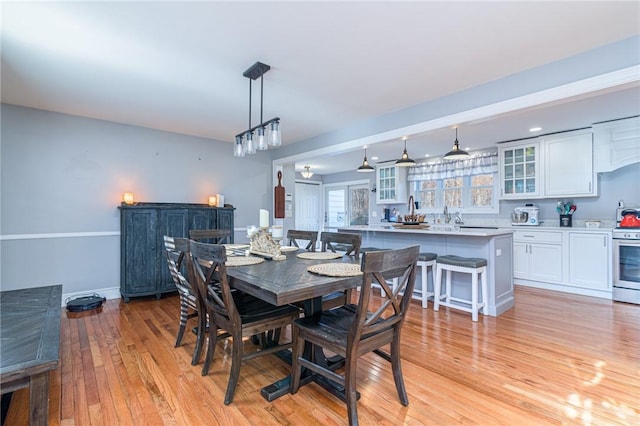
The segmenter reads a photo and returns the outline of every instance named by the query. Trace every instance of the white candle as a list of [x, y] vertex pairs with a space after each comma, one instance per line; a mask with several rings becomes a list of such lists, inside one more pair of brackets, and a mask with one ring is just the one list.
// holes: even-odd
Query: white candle
[[259, 224], [261, 228], [265, 228], [269, 227], [269, 211], [264, 209], [260, 209], [260, 211]]

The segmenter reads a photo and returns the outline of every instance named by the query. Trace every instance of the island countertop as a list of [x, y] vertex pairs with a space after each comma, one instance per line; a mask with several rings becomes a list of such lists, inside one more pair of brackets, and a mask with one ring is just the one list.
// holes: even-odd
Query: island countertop
[[360, 225], [344, 227], [339, 227], [337, 231], [347, 232], [351, 231], [364, 232], [383, 232], [404, 234], [407, 233], [415, 234], [448, 235], [456, 235], [474, 237], [487, 237], [512, 234], [515, 229], [487, 227], [489, 228], [475, 227], [468, 227], [453, 225], [430, 225], [427, 229], [413, 228], [408, 228], [396, 227], [390, 224], [383, 225]]
[[[488, 315], [497, 316], [514, 306], [513, 277], [513, 235], [515, 230], [510, 228], [484, 228], [472, 227], [466, 228], [451, 224], [435, 224], [426, 229], [394, 227], [391, 223], [380, 225], [359, 225], [336, 228], [340, 232], [360, 233], [362, 237], [362, 247], [369, 247], [395, 249], [419, 244], [421, 252], [430, 252], [439, 255], [455, 255], [465, 257], [483, 258], [487, 260], [487, 268], [488, 294], [485, 299], [488, 303]], [[452, 276], [454, 297], [471, 300], [469, 277], [455, 272]], [[420, 276], [416, 278], [416, 288], [421, 290], [426, 284]]]

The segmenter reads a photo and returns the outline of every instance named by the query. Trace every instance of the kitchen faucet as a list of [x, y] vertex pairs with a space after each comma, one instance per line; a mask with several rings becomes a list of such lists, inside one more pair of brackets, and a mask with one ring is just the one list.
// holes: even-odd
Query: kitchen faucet
[[448, 209], [446, 205], [447, 204], [445, 204], [443, 212], [444, 220], [447, 225], [449, 223], [451, 219], [451, 215], [448, 213]]

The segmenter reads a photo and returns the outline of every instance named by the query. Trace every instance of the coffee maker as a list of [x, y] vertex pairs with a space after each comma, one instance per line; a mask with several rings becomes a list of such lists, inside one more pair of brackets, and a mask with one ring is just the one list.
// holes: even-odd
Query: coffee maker
[[383, 211], [383, 220], [386, 222], [390, 222], [391, 213], [391, 209], [387, 208], [384, 208]]

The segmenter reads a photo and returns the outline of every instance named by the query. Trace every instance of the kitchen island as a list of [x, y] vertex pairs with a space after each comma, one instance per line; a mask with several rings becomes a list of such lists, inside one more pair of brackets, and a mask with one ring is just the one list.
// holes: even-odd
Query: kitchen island
[[[394, 249], [420, 244], [420, 252], [432, 252], [441, 255], [454, 255], [466, 257], [478, 257], [487, 259], [488, 305], [488, 315], [497, 316], [514, 306], [513, 261], [513, 230], [492, 228], [463, 228], [436, 225], [428, 229], [408, 229], [398, 228], [391, 225], [369, 225], [337, 228], [339, 232], [362, 233], [362, 247], [372, 247]], [[452, 291], [454, 296], [469, 300], [471, 299], [470, 277], [465, 274], [453, 273]], [[416, 281], [416, 289], [421, 289], [423, 284], [418, 273]]]

